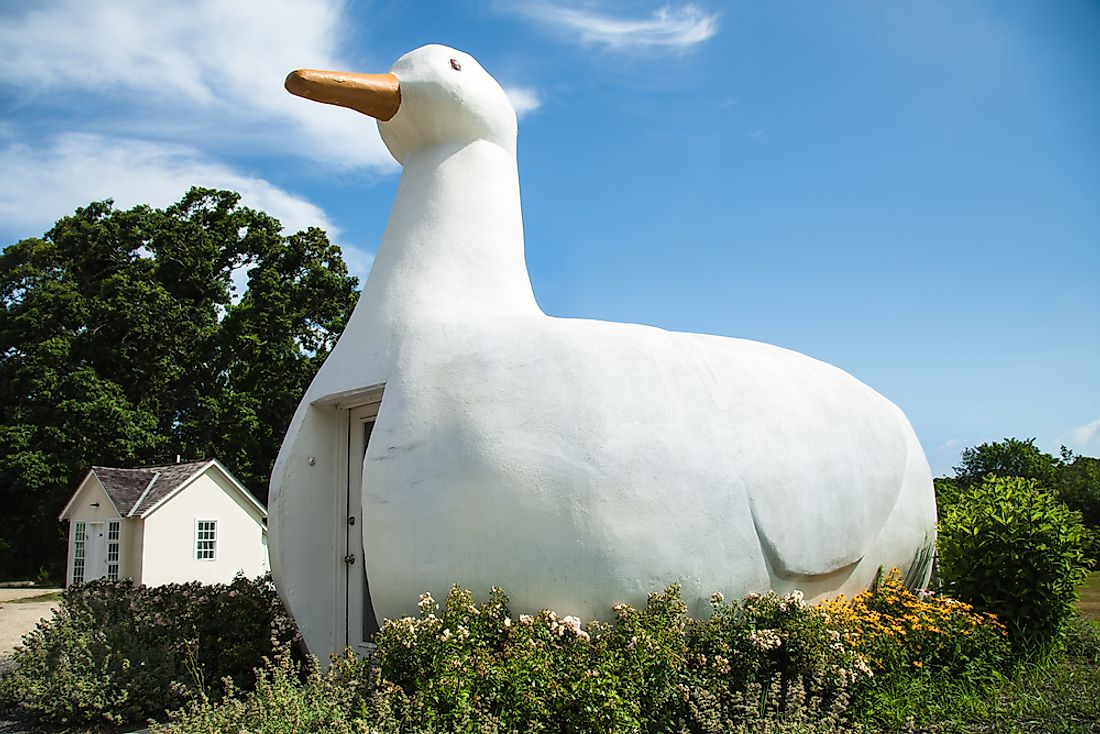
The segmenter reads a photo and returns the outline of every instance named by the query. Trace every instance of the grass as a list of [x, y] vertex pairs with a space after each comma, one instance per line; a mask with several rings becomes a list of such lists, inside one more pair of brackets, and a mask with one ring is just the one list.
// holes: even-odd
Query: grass
[[1059, 660], [1027, 667], [986, 694], [959, 686], [945, 686], [941, 681], [918, 679], [908, 681], [904, 689], [898, 688], [883, 692], [874, 719], [865, 723], [867, 732], [906, 732], [914, 730], [939, 734], [986, 734], [993, 732], [1088, 734], [1100, 730], [1092, 728], [1100, 714], [1100, 669], [1077, 661]]
[[1095, 621], [1100, 621], [1100, 572], [1094, 572], [1087, 578], [1080, 591], [1080, 598], [1077, 607], [1084, 616]]

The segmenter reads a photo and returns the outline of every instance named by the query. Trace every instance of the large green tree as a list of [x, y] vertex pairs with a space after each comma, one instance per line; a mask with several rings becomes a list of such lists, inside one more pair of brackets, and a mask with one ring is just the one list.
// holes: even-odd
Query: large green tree
[[1056, 487], [1059, 462], [1053, 455], [1041, 451], [1035, 444], [1035, 439], [1020, 440], [1015, 438], [1006, 438], [1000, 442], [987, 442], [971, 448], [964, 448], [961, 455], [962, 465], [954, 467], [956, 483], [969, 486], [982, 483], [986, 476], [991, 474], [1002, 477], [1016, 477], [1035, 480], [1040, 487], [1050, 490]]
[[[0, 407], [0, 490], [8, 523], [0, 539], [0, 576], [26, 575], [44, 566], [56, 570], [65, 554], [57, 515], [82, 474], [92, 464], [123, 466], [173, 462], [178, 454], [188, 458], [218, 457], [262, 500], [266, 500], [268, 476], [285, 430], [302, 392], [337, 339], [356, 301], [357, 280], [349, 276], [339, 250], [319, 228], [287, 235], [274, 217], [240, 205], [237, 193], [195, 188], [166, 210], [143, 206], [117, 211], [109, 200], [91, 204], [58, 221], [43, 237], [22, 240], [0, 254]], [[233, 273], [247, 273], [247, 288], [236, 294]]]

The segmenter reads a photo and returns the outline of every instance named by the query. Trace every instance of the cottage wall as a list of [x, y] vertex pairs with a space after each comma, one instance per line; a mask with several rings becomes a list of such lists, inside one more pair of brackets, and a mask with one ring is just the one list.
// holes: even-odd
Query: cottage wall
[[121, 529], [122, 553], [122, 560], [121, 573], [122, 577], [132, 579], [135, 584], [145, 583], [142, 577], [143, 567], [143, 558], [142, 554], [143, 546], [144, 521], [139, 518], [128, 518], [123, 520]]
[[[263, 528], [254, 509], [215, 469], [204, 473], [145, 518], [142, 551], [142, 582], [148, 585], [194, 580], [206, 583], [229, 582], [239, 570], [249, 577], [258, 576], [267, 570], [262, 537]], [[200, 560], [196, 558], [196, 522], [212, 520], [217, 522], [215, 560]]]
[[[74, 558], [74, 543], [75, 529], [78, 522], [91, 523], [103, 523], [104, 533], [107, 521], [120, 520], [120, 516], [98, 479], [92, 474], [78, 491], [76, 497], [72, 502], [68, 516], [69, 524], [66, 575], [66, 586], [73, 582]], [[85, 580], [90, 580], [99, 574], [86, 575]], [[124, 570], [120, 565], [120, 578], [126, 576]], [[91, 538], [86, 550], [91, 552]], [[120, 542], [126, 543], [123, 537]]]

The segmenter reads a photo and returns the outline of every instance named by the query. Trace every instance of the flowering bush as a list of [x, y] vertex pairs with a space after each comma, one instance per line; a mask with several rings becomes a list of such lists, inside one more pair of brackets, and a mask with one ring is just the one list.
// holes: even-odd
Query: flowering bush
[[121, 723], [140, 720], [180, 704], [185, 691], [208, 687], [213, 695], [220, 695], [227, 675], [248, 688], [254, 684], [254, 667], [280, 643], [288, 643], [297, 637], [296, 628], [279, 601], [269, 576], [253, 581], [240, 576], [228, 585], [174, 584], [157, 587], [134, 587], [132, 582], [100, 580], [67, 588], [52, 619], [41, 621], [14, 652], [12, 672], [0, 682], [0, 696], [31, 713], [59, 723]]
[[906, 588], [898, 570], [894, 569], [870, 588], [850, 600], [840, 596], [819, 605], [831, 627], [842, 635], [858, 653], [865, 656], [877, 674], [890, 676], [907, 675], [917, 672], [928, 672], [962, 681], [985, 681], [995, 678], [1009, 652], [1006, 628], [994, 615], [976, 611], [966, 603], [927, 591], [913, 592]]
[[376, 660], [383, 678], [399, 689], [392, 707], [411, 720], [418, 720], [429, 730], [463, 730], [474, 722], [526, 731], [549, 727], [559, 731], [625, 731], [637, 729], [637, 701], [622, 695], [613, 660], [606, 655], [608, 626], [593, 622], [586, 626], [574, 616], [561, 617], [549, 610], [511, 620], [507, 599], [499, 588], [491, 590], [488, 601], [476, 605], [470, 592], [457, 587], [451, 590], [442, 613], [430, 595], [420, 597], [419, 615], [386, 622], [376, 637]]
[[682, 690], [689, 703], [690, 718], [718, 719], [732, 726], [743, 720], [742, 703], [747, 692], [755, 691], [765, 704], [782, 711], [788, 700], [809, 700], [819, 707], [839, 703], [843, 708], [850, 686], [873, 674], [866, 661], [839, 632], [829, 627], [826, 616], [818, 609], [805, 603], [802, 593], [796, 590], [788, 594], [752, 594], [742, 600], [726, 604], [720, 593], [712, 597], [713, 612], [709, 619], [696, 621], [690, 626], [687, 683]]
[[[3, 684], [4, 692], [29, 710], [62, 722], [135, 720], [187, 702], [165, 730], [173, 733], [334, 731], [339, 732], [673, 732], [691, 734], [752, 731], [831, 734], [851, 730], [851, 706], [863, 717], [891, 692], [891, 682], [932, 678], [945, 685], [990, 679], [1007, 650], [1005, 629], [992, 615], [978, 613], [966, 604], [927, 593], [911, 593], [895, 571], [852, 600], [839, 598], [818, 606], [807, 605], [799, 592], [755, 594], [729, 604], [716, 593], [708, 619], [691, 620], [677, 586], [650, 595], [644, 607], [616, 605], [612, 622], [587, 621], [545, 610], [512, 618], [504, 592], [494, 588], [483, 603], [456, 586], [441, 607], [428, 593], [420, 598], [418, 615], [385, 622], [367, 658], [344, 655], [323, 671], [314, 662], [303, 669], [289, 652], [294, 629], [278, 604], [269, 580], [208, 588], [193, 584], [144, 590], [105, 581], [71, 589], [54, 619], [39, 626], [16, 656], [17, 669]], [[257, 676], [249, 669], [263, 660]]]
[[[788, 715], [787, 696], [798, 703], [788, 712], [793, 716], [821, 710], [839, 700], [847, 686], [870, 669], [825, 623], [824, 616], [803, 602], [800, 594], [756, 596], [727, 606], [716, 595], [713, 615], [703, 622], [689, 619], [677, 586], [650, 595], [645, 608], [616, 605], [614, 623], [588, 622], [547, 610], [512, 621], [504, 593], [494, 588], [485, 604], [476, 604], [468, 590], [453, 588], [441, 613], [430, 594], [420, 598], [420, 615], [387, 622], [375, 639], [380, 679], [391, 684], [389, 709], [434, 731], [464, 731], [474, 726], [524, 731], [597, 732], [671, 731], [706, 732], [753, 724], [764, 710], [773, 718]], [[822, 714], [823, 720], [838, 721], [838, 716]]]

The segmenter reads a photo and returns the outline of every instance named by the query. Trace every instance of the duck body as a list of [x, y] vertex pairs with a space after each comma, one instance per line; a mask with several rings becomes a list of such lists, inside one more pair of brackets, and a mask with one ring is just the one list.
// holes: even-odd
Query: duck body
[[[678, 582], [694, 613], [702, 613], [711, 594], [800, 589], [812, 598], [862, 591], [881, 566], [907, 568], [934, 540], [935, 508], [930, 471], [913, 430], [898, 408], [847, 373], [804, 355], [750, 340], [671, 332], [652, 327], [546, 316], [535, 303], [523, 257], [514, 114], [499, 113], [498, 85], [465, 53], [428, 46], [404, 57], [392, 70], [401, 82], [401, 109], [379, 129], [404, 169], [391, 217], [359, 303], [336, 347], [315, 378], [292, 422], [271, 479], [272, 565], [280, 591], [313, 651], [322, 655], [342, 647], [332, 628], [339, 615], [338, 573], [327, 570], [342, 467], [332, 447], [342, 440], [332, 398], [369, 386], [385, 386], [353, 499], [361, 504], [361, 537], [371, 604], [378, 620], [414, 614], [418, 597], [427, 590], [440, 600], [455, 583], [479, 592], [501, 585], [517, 613], [551, 607], [562, 614], [606, 618], [615, 603], [643, 604], [647, 594]], [[471, 99], [447, 90], [452, 81], [477, 84]], [[475, 110], [471, 120], [455, 122], [454, 100]]]

